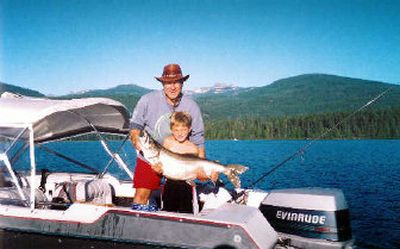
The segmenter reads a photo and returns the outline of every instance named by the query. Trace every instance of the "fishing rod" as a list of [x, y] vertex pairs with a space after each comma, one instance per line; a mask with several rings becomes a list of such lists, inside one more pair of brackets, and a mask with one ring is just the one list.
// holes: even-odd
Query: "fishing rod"
[[252, 188], [266, 177], [285, 164], [300, 154], [302, 154], [313, 144], [318, 140], [322, 139], [323, 138], [327, 135], [333, 130], [353, 116], [370, 105], [375, 102], [382, 97], [389, 91], [394, 87], [392, 86], [385, 90], [379, 94], [362, 106], [345, 117], [323, 133], [319, 136], [310, 140], [308, 143], [299, 149], [294, 153], [285, 159], [281, 162], [273, 166], [270, 170], [263, 174], [256, 180], [251, 183], [250, 188]]

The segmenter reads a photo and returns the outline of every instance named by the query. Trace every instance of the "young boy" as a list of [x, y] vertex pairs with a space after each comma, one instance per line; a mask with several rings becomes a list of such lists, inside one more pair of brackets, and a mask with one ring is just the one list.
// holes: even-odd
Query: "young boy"
[[[170, 126], [172, 134], [164, 139], [163, 146], [170, 151], [181, 154], [190, 154], [198, 156], [199, 150], [197, 146], [188, 139], [191, 129], [192, 118], [188, 112], [174, 112], [171, 117]], [[185, 181], [167, 179], [164, 188], [162, 197], [163, 201], [163, 210], [184, 213], [193, 213], [192, 194], [192, 187]], [[202, 181], [206, 179], [205, 172], [198, 172], [199, 177]], [[218, 173], [213, 172], [211, 178], [215, 181], [218, 177]]]

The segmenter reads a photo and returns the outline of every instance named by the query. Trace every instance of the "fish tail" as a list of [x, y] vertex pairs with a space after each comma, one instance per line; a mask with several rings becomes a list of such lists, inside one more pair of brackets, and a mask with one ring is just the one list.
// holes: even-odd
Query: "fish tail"
[[226, 166], [226, 169], [224, 173], [225, 173], [228, 178], [235, 187], [236, 188], [240, 188], [241, 184], [241, 182], [239, 176], [241, 174], [245, 172], [245, 171], [249, 168], [242, 165], [234, 164], [230, 164]]

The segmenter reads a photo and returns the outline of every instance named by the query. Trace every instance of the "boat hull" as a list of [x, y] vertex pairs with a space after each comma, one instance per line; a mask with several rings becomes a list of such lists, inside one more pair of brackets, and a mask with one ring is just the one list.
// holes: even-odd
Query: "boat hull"
[[228, 204], [219, 210], [199, 217], [192, 215], [161, 212], [152, 213], [130, 210], [126, 208], [110, 208], [81, 204], [74, 204], [69, 210], [63, 211], [51, 210], [53, 214], [49, 214], [49, 210], [35, 210], [29, 215], [26, 208], [9, 207], [13, 212], [6, 214], [1, 211], [0, 220], [0, 228], [6, 230], [52, 235], [116, 241], [121, 242], [158, 245], [169, 247], [200, 248], [215, 248], [219, 246], [230, 246], [236, 248], [269, 248], [273, 247], [278, 236], [256, 208], [232, 204]]

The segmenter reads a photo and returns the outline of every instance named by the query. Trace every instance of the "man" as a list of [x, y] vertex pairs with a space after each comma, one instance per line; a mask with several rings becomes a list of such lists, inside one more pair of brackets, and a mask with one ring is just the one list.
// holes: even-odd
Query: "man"
[[[189, 75], [183, 76], [181, 68], [178, 64], [169, 64], [164, 67], [162, 77], [154, 77], [163, 84], [163, 91], [153, 91], [141, 97], [136, 106], [133, 113], [130, 124], [131, 129], [130, 134], [132, 142], [137, 151], [140, 151], [140, 146], [138, 142], [138, 137], [141, 130], [145, 130], [162, 145], [164, 138], [170, 135], [170, 117], [173, 112], [180, 111], [188, 112], [192, 117], [192, 130], [189, 136], [190, 141], [194, 143], [199, 149], [199, 157], [205, 158], [204, 139], [204, 126], [200, 109], [195, 101], [182, 94], [183, 83], [189, 78]], [[160, 188], [161, 174], [161, 170], [160, 165], [151, 165], [138, 153], [133, 183], [136, 190], [133, 202], [133, 208], [137, 205], [146, 205], [149, 199], [152, 190], [156, 190]]]

